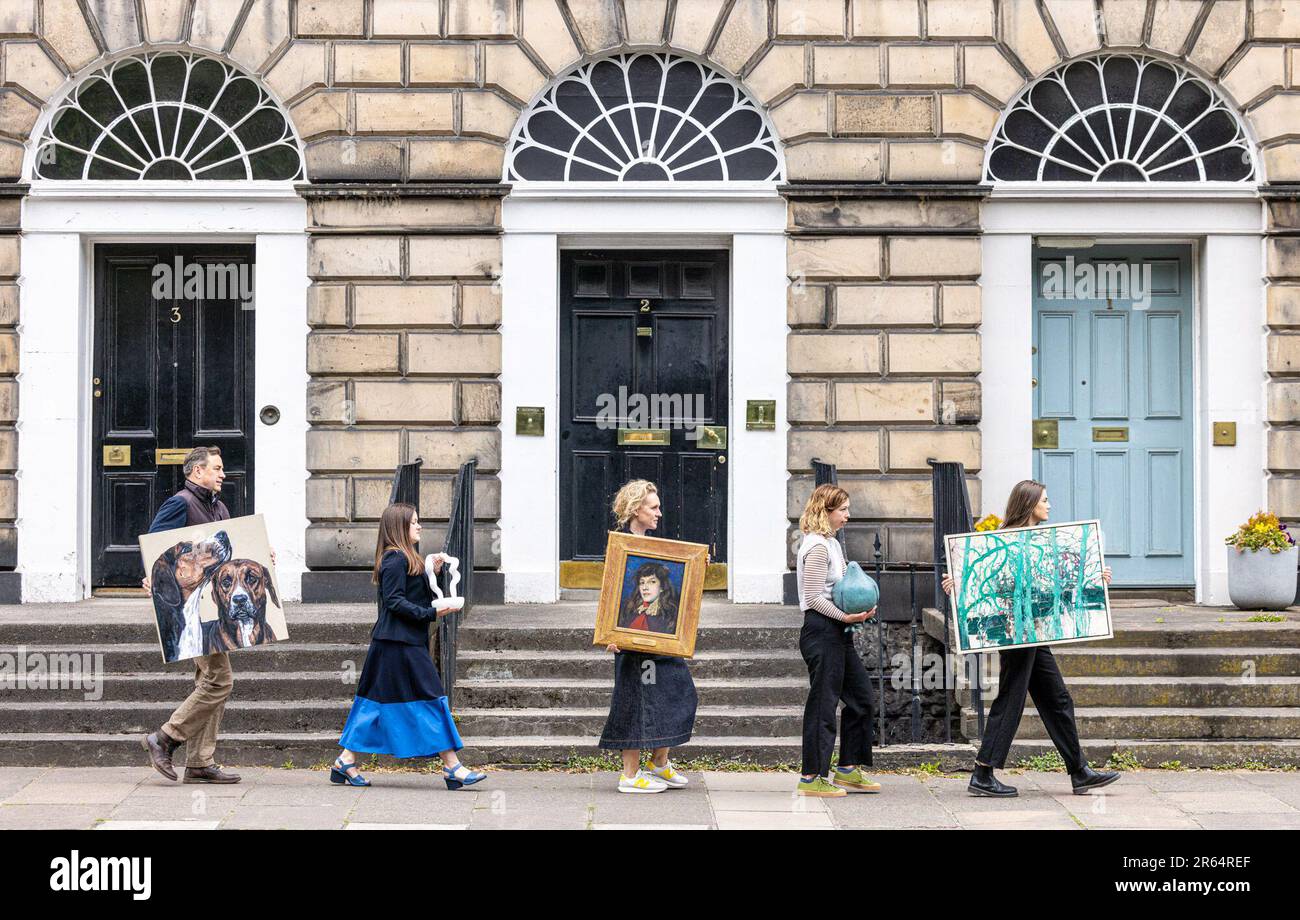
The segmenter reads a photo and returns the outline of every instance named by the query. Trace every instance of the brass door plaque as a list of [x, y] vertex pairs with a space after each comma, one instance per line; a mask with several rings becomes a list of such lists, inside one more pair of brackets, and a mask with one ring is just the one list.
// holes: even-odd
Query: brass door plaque
[[161, 449], [161, 448], [154, 451], [155, 460], [155, 464], [159, 466], [164, 465], [179, 465], [184, 463], [186, 457], [192, 448], [177, 448]]
[[527, 436], [544, 436], [544, 407], [516, 407], [516, 435]]
[[669, 446], [671, 433], [669, 429], [638, 429], [618, 428], [617, 445], [640, 445]]
[[1237, 426], [1235, 422], [1213, 422], [1213, 446], [1236, 446], [1236, 430]]
[[712, 450], [723, 450], [727, 448], [727, 426], [701, 426], [698, 430], [699, 436], [695, 444], [699, 449]]
[[1129, 439], [1129, 429], [1126, 427], [1094, 427], [1092, 430], [1092, 440], [1095, 442], [1127, 442]]
[[131, 463], [131, 445], [103, 445], [103, 466], [129, 466]]
[[776, 422], [776, 400], [746, 400], [746, 430], [774, 430]]
[[1055, 449], [1059, 447], [1059, 422], [1055, 419], [1037, 419], [1033, 421], [1032, 434], [1032, 449]]

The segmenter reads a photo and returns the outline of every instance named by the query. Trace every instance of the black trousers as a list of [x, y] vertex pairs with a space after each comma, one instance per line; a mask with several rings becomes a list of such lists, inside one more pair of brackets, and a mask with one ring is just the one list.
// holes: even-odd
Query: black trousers
[[1003, 650], [999, 654], [1000, 674], [998, 696], [990, 707], [977, 762], [995, 768], [1003, 768], [1025, 707], [1027, 693], [1032, 698], [1049, 736], [1060, 753], [1068, 771], [1074, 772], [1086, 765], [1075, 721], [1074, 704], [1050, 648], [1045, 646]]
[[874, 706], [869, 678], [844, 624], [811, 610], [806, 612], [799, 643], [800, 650], [809, 670], [810, 689], [803, 716], [802, 774], [823, 776], [829, 774], [836, 736], [837, 709], [840, 701], [844, 703], [840, 724], [840, 763], [847, 765], [872, 765], [871, 729]]

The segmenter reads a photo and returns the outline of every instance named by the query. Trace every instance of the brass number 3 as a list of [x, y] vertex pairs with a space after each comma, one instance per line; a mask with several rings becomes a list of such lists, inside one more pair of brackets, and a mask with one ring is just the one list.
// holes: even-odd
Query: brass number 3
[[171, 321], [174, 323], [179, 323], [181, 320], [181, 316], [179, 308], [180, 307], [174, 306], [171, 309]]

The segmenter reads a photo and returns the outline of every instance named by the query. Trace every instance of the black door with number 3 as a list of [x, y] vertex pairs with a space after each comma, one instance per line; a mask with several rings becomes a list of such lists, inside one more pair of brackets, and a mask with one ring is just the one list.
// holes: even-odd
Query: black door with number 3
[[[725, 437], [728, 409], [728, 253], [721, 251], [572, 250], [561, 253], [560, 417], [561, 560], [602, 560], [608, 531], [611, 527], [610, 503], [618, 488], [630, 479], [645, 478], [658, 485], [664, 518], [656, 536], [708, 544], [713, 562], [726, 562], [727, 449], [696, 435], [706, 426]], [[618, 428], [660, 428], [668, 443], [618, 443]], [[638, 405], [646, 407], [647, 417], [637, 417]], [[616, 405], [614, 425], [607, 410]]]
[[[208, 265], [232, 266], [252, 277], [252, 246], [208, 245], [171, 246], [124, 244], [95, 247], [95, 304], [92, 397], [93, 412], [92, 587], [137, 587], [144, 572], [136, 538], [146, 531], [158, 506], [184, 482], [181, 463], [161, 451], [220, 446], [226, 474], [221, 496], [233, 517], [253, 512], [254, 309], [243, 307], [237, 291], [228, 287], [224, 297], [183, 298], [179, 284], [167, 297], [156, 297], [154, 266], [161, 264], [174, 273], [178, 256], [184, 265]], [[206, 284], [198, 292], [206, 296], [219, 294]]]

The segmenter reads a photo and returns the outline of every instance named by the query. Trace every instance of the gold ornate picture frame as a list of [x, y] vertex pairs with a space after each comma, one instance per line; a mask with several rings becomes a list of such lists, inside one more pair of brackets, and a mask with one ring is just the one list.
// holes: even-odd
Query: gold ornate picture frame
[[604, 647], [612, 643], [621, 650], [688, 658], [693, 656], [708, 557], [708, 546], [701, 544], [612, 532], [608, 536], [600, 601], [593, 644]]

